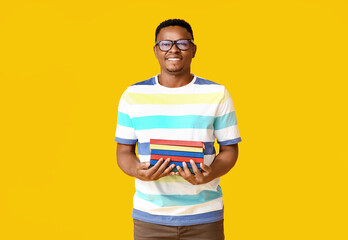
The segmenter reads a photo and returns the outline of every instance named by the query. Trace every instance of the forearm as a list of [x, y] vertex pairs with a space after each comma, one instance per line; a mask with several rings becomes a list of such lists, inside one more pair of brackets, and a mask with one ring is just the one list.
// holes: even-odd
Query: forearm
[[145, 181], [153, 181], [165, 176], [169, 175], [170, 171], [174, 168], [174, 164], [168, 167], [169, 158], [164, 161], [162, 157], [153, 167], [149, 169], [150, 162], [142, 162], [141, 164], [135, 153], [135, 145], [117, 144], [117, 161], [118, 165], [121, 169], [124, 172], [128, 175]]
[[140, 162], [135, 153], [136, 152], [128, 151], [120, 151], [118, 147], [117, 150], [117, 163], [121, 170], [128, 175], [133, 177], [137, 177], [137, 164]]
[[233, 144], [235, 145], [225, 146], [221, 146], [220, 151], [220, 152], [215, 158], [213, 162], [210, 166], [212, 169], [211, 174], [208, 176], [211, 178], [210, 181], [222, 176], [229, 172], [232, 169], [236, 162], [238, 157], [238, 144]]

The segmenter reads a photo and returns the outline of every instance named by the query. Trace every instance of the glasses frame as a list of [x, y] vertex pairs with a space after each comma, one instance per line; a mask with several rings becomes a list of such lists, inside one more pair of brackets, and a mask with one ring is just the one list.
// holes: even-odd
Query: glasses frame
[[174, 44], [175, 44], [177, 48], [181, 51], [186, 51], [190, 49], [190, 46], [188, 49], [184, 50], [180, 49], [177, 44], [177, 42], [183, 40], [187, 40], [194, 45], [195, 45], [194, 42], [194, 40], [192, 39], [179, 39], [174, 41], [172, 40], [159, 40], [155, 42], [155, 46], [160, 45], [158, 44], [162, 41], [170, 41], [172, 43], [171, 47], [167, 50], [161, 50], [159, 46], [158, 46], [160, 51], [167, 52], [172, 48]]

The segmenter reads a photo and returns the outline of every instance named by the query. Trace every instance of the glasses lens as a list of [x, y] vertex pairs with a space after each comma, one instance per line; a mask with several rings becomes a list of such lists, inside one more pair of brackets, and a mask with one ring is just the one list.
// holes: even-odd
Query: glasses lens
[[181, 50], [188, 50], [190, 46], [190, 41], [188, 40], [179, 40], [176, 42], [176, 46]]
[[163, 51], [168, 51], [172, 46], [172, 42], [167, 40], [162, 40], [164, 41], [160, 41], [158, 45], [160, 50]]

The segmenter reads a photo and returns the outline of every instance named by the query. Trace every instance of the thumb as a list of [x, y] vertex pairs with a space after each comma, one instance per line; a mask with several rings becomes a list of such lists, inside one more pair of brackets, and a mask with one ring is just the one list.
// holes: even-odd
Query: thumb
[[141, 170], [142, 169], [146, 169], [150, 166], [150, 162], [141, 162], [140, 165]]
[[201, 169], [206, 172], [210, 173], [211, 171], [211, 167], [206, 165], [203, 163], [199, 164], [201, 165]]

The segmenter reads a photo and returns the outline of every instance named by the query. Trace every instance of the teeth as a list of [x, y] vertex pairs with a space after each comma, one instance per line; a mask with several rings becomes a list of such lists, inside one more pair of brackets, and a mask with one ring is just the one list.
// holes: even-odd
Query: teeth
[[178, 58], [168, 58], [168, 60], [173, 60], [176, 61], [181, 59]]

